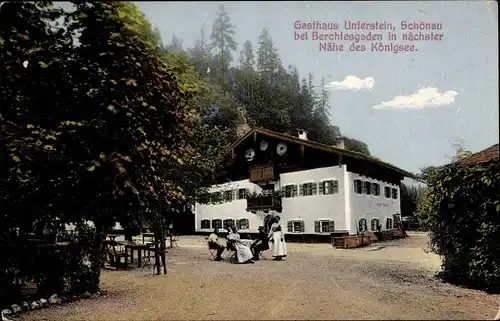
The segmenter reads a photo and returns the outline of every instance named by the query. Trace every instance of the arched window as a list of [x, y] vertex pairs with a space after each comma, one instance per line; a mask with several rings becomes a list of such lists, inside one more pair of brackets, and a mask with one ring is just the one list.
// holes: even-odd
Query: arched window
[[373, 218], [371, 221], [371, 231], [377, 231], [378, 229], [379, 223], [379, 219], [377, 218]]
[[208, 219], [202, 219], [201, 222], [201, 229], [210, 229], [210, 220]]
[[363, 232], [367, 231], [367, 223], [366, 219], [362, 218], [359, 221], [358, 226], [359, 232]]
[[392, 229], [393, 227], [393, 219], [391, 218], [387, 218], [386, 221], [386, 229]]

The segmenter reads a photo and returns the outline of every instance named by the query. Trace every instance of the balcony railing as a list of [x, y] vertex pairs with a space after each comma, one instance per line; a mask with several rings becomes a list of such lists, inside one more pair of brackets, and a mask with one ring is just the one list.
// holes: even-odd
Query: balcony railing
[[250, 182], [259, 182], [271, 180], [275, 180], [275, 174], [274, 167], [271, 163], [270, 165], [261, 165], [250, 168]]
[[277, 194], [261, 194], [257, 195], [247, 195], [247, 211], [261, 211], [272, 210], [280, 212], [282, 211], [282, 199], [281, 195]]

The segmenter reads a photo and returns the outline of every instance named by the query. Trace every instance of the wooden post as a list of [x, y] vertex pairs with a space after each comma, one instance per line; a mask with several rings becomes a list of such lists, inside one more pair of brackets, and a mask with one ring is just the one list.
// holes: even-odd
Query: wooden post
[[301, 156], [304, 156], [305, 152], [305, 148], [304, 144], [301, 144], [300, 148], [301, 154]]
[[257, 132], [254, 131], [253, 136], [253, 140], [256, 141], [257, 141]]

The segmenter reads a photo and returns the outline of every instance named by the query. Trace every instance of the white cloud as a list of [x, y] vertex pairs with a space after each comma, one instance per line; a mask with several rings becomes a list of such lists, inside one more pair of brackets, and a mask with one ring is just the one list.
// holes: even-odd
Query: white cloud
[[323, 87], [327, 88], [331, 88], [335, 90], [352, 90], [356, 91], [363, 90], [372, 90], [374, 86], [375, 81], [373, 77], [368, 77], [361, 79], [355, 76], [349, 75], [344, 80], [340, 82], [336, 81], [333, 81]]
[[415, 93], [407, 96], [397, 96], [390, 101], [385, 101], [373, 107], [375, 109], [413, 109], [434, 108], [451, 104], [455, 102], [455, 99], [458, 93], [452, 90], [450, 90], [440, 93], [436, 87], [428, 87], [419, 90]]

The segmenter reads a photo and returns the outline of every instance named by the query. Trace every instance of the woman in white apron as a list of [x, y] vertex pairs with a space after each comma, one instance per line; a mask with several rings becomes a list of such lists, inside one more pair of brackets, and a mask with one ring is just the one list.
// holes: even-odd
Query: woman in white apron
[[271, 249], [274, 260], [278, 261], [282, 260], [282, 258], [287, 256], [287, 250], [281, 225], [279, 224], [280, 220], [280, 216], [276, 216], [272, 225], [271, 226], [268, 237], [271, 243]]

